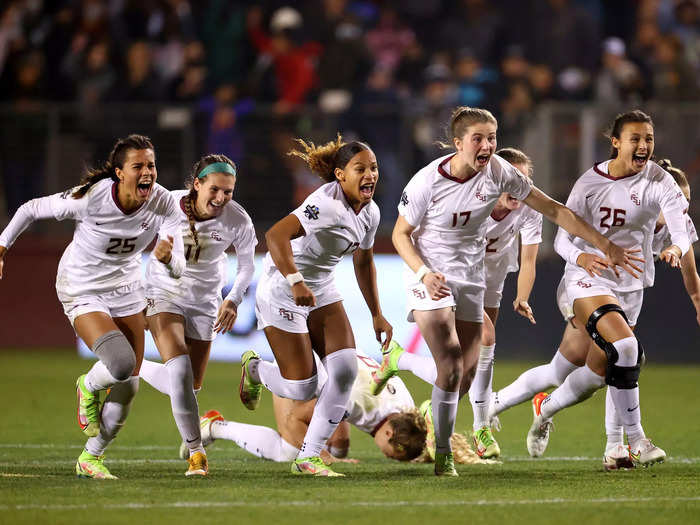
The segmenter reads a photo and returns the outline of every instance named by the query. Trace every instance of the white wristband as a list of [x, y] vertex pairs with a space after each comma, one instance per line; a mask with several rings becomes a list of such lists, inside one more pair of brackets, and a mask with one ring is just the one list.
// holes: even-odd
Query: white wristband
[[416, 277], [419, 282], [422, 282], [422, 280], [426, 274], [431, 272], [431, 271], [426, 265], [422, 265], [415, 273]]
[[297, 273], [292, 273], [285, 276], [286, 279], [290, 285], [291, 286], [293, 286], [298, 283], [304, 281], [304, 279], [301, 273], [299, 272], [295, 272]]

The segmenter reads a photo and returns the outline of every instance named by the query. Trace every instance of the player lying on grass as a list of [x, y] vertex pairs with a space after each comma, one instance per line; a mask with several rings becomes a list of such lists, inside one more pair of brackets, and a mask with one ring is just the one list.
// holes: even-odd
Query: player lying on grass
[[[416, 460], [430, 463], [434, 457], [434, 436], [429, 400], [422, 404], [420, 413], [404, 383], [397, 377], [392, 378], [379, 396], [371, 395], [371, 372], [379, 367], [372, 358], [357, 352], [358, 374], [352, 388], [346, 416], [329, 440], [321, 455], [324, 462], [329, 465], [337, 461], [353, 463], [357, 460], [346, 459], [350, 444], [350, 424], [371, 435], [377, 446], [386, 457], [400, 461]], [[273, 405], [277, 429], [225, 420], [218, 411], [210, 410], [201, 419], [203, 445], [207, 446], [216, 439], [232, 440], [241, 448], [260, 458], [281, 462], [290, 461], [297, 456], [312, 416], [316, 400], [298, 401], [279, 397], [273, 394]], [[470, 448], [465, 436], [456, 433], [452, 438], [456, 463], [472, 463], [479, 460]], [[316, 362], [319, 380], [319, 391], [327, 379], [325, 371], [317, 357]], [[183, 442], [179, 456], [186, 458], [188, 450]]]

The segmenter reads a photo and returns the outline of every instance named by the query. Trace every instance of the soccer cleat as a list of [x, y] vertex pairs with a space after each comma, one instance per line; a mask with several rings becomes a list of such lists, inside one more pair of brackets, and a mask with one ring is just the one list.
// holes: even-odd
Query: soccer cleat
[[547, 447], [550, 433], [553, 427], [552, 419], [542, 417], [541, 412], [541, 407], [542, 403], [549, 395], [544, 392], [540, 392], [534, 396], [532, 401], [534, 418], [528, 433], [526, 442], [528, 451], [531, 457], [539, 457], [543, 455]]
[[387, 349], [382, 351], [382, 360], [380, 368], [372, 372], [372, 377], [373, 381], [370, 390], [373, 395], [379, 395], [384, 388], [386, 384], [392, 377], [398, 373], [398, 361], [400, 357], [405, 351], [395, 340], [392, 340]]
[[485, 426], [473, 432], [473, 440], [476, 453], [480, 458], [485, 459], [498, 457], [500, 454], [500, 448], [493, 436], [491, 430], [488, 426]]
[[429, 399], [422, 402], [419, 408], [419, 412], [424, 418], [426, 423], [427, 429], [426, 442], [425, 449], [431, 460], [435, 460], [435, 434], [432, 413], [432, 407], [431, 400]]
[[94, 437], [98, 435], [100, 431], [100, 410], [99, 393], [93, 393], [89, 391], [85, 385], [85, 380], [86, 374], [79, 376], [76, 383], [77, 403], [77, 419], [80, 429], [89, 437]]
[[436, 476], [458, 477], [458, 474], [455, 468], [453, 452], [447, 453], [435, 453], [435, 467], [434, 471]]
[[206, 476], [208, 473], [208, 464], [206, 455], [200, 452], [196, 452], [187, 459], [189, 466], [187, 472], [186, 470], [185, 476]]
[[666, 454], [664, 450], [654, 445], [649, 438], [645, 438], [637, 443], [636, 449], [631, 449], [630, 456], [636, 465], [647, 467], [655, 463], [663, 462], [666, 458]]
[[254, 350], [248, 350], [241, 355], [241, 378], [239, 386], [239, 396], [244, 406], [250, 410], [255, 410], [259, 403], [262, 391], [262, 385], [253, 381], [248, 368], [250, 361], [254, 359], [260, 359], [260, 357]]
[[623, 470], [636, 468], [630, 452], [629, 447], [619, 444], [606, 449], [603, 459], [603, 466], [606, 471], [617, 470], [623, 469]]
[[103, 479], [117, 479], [119, 478], [111, 474], [104, 464], [104, 455], [100, 456], [95, 456], [83, 450], [77, 461], [75, 468], [76, 474], [80, 478]]
[[344, 474], [335, 472], [327, 465], [323, 461], [319, 456], [299, 459], [297, 459], [291, 463], [291, 473], [295, 475], [308, 475], [320, 477], [344, 477]]
[[[211, 435], [211, 424], [215, 421], [224, 421], [224, 418], [221, 413], [215, 410], [210, 410], [203, 415], [200, 419], [201, 436], [202, 446], [207, 447], [215, 440]], [[183, 441], [180, 446], [179, 457], [185, 460], [189, 459], [189, 448], [185, 442]]]

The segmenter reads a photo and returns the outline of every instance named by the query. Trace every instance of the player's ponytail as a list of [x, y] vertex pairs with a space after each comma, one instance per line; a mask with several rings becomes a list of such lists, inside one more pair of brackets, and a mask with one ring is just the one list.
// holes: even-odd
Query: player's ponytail
[[149, 138], [142, 135], [133, 134], [124, 138], [118, 139], [109, 155], [108, 159], [100, 167], [88, 169], [86, 174], [82, 178], [77, 189], [70, 195], [75, 199], [80, 199], [88, 192], [91, 187], [101, 180], [110, 178], [116, 182], [120, 181], [116, 174], [116, 168], [123, 169], [123, 165], [127, 152], [132, 149], [137, 150], [149, 149], [154, 150], [153, 144]]
[[690, 187], [689, 182], [686, 175], [683, 171], [678, 168], [674, 167], [669, 159], [662, 159], [657, 161], [657, 164], [671, 175], [683, 192], [689, 194], [690, 192]]
[[317, 146], [312, 142], [307, 142], [302, 139], [295, 139], [303, 151], [295, 149], [289, 151], [286, 155], [298, 157], [305, 161], [313, 173], [317, 175], [326, 182], [331, 182], [336, 180], [335, 171], [336, 168], [344, 169], [351, 158], [361, 151], [371, 151], [371, 149], [366, 143], [358, 141], [352, 141], [348, 143], [343, 142], [341, 135], [338, 133], [335, 141], [331, 141], [323, 145]]

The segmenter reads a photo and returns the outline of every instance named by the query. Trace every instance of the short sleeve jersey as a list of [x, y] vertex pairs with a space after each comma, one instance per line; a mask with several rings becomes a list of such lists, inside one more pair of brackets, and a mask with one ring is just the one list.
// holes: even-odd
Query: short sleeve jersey
[[[608, 174], [608, 160], [586, 171], [576, 182], [567, 201], [567, 205], [600, 233], [623, 248], [641, 248], [639, 256], [647, 261], [643, 266], [643, 274], [639, 280], [621, 270], [619, 279], [611, 269], [604, 270], [597, 280], [611, 289], [622, 292], [638, 290], [653, 285], [654, 273], [652, 242], [656, 221], [662, 210], [665, 217], [681, 215], [687, 203], [680, 189], [671, 176], [654, 162], [648, 162], [640, 173], [626, 177], [614, 178]], [[560, 230], [571, 239], [572, 244], [583, 251], [605, 257], [602, 253], [580, 238], [574, 238]], [[572, 271], [579, 267], [568, 262], [564, 271]]]
[[379, 395], [372, 395], [370, 388], [372, 381], [371, 372], [379, 369], [378, 362], [358, 351], [357, 355], [358, 365], [358, 372], [350, 394], [347, 411], [347, 421], [361, 430], [367, 433], [373, 434], [379, 426], [392, 414], [397, 413], [405, 409], [414, 408], [416, 404], [402, 380], [396, 376], [392, 377]]
[[525, 199], [531, 190], [531, 182], [509, 163], [495, 154], [486, 167], [467, 179], [457, 179], [450, 174], [450, 160], [455, 155], [449, 155], [435, 160], [415, 174], [402, 193], [398, 207], [399, 212], [414, 228], [411, 237], [418, 254], [427, 266], [433, 270], [442, 272], [449, 278], [467, 281], [474, 273], [483, 272], [483, 265], [485, 242], [484, 236], [488, 218], [500, 195], [505, 192], [520, 200]]
[[522, 245], [540, 244], [542, 240], [542, 214], [523, 204], [519, 208], [510, 212], [500, 220], [494, 218], [493, 212], [486, 220], [486, 231], [485, 264], [490, 265], [507, 265], [508, 271], [518, 271], [518, 246], [517, 239], [519, 233]]
[[[306, 234], [291, 241], [295, 264], [308, 286], [324, 283], [331, 278], [335, 267], [344, 255], [351, 254], [358, 248], [367, 249], [373, 247], [375, 234], [379, 223], [380, 215], [378, 206], [372, 200], [356, 213], [348, 201], [339, 182], [331, 182], [321, 186], [307, 197], [301, 205], [292, 212], [299, 220]], [[265, 257], [265, 267], [269, 268], [275, 266], [269, 253]]]
[[81, 199], [75, 199], [70, 195], [75, 188], [49, 197], [52, 211], [57, 220], [72, 219], [77, 221], [73, 239], [64, 252], [59, 264], [56, 286], [61, 294], [74, 297], [108, 292], [125, 285], [141, 280], [141, 255], [161, 229], [173, 232], [177, 231], [176, 203], [171, 194], [159, 184], [154, 184], [150, 198], [141, 207], [129, 213], [122, 209], [117, 198], [117, 183], [108, 178], [93, 185]]
[[149, 260], [146, 273], [146, 286], [149, 291], [155, 290], [164, 291], [172, 296], [176, 303], [191, 304], [215, 301], [219, 297], [226, 278], [226, 249], [233, 245], [238, 256], [253, 254], [257, 242], [254, 227], [251, 219], [241, 205], [232, 200], [227, 203], [219, 216], [207, 220], [195, 221], [194, 226], [197, 233], [198, 242], [196, 246], [185, 209], [184, 198], [189, 192], [185, 190], [177, 190], [171, 192], [177, 205], [178, 226], [182, 234], [184, 245], [186, 265], [183, 275], [178, 279], [173, 279], [165, 266], [157, 261], [152, 254]]

